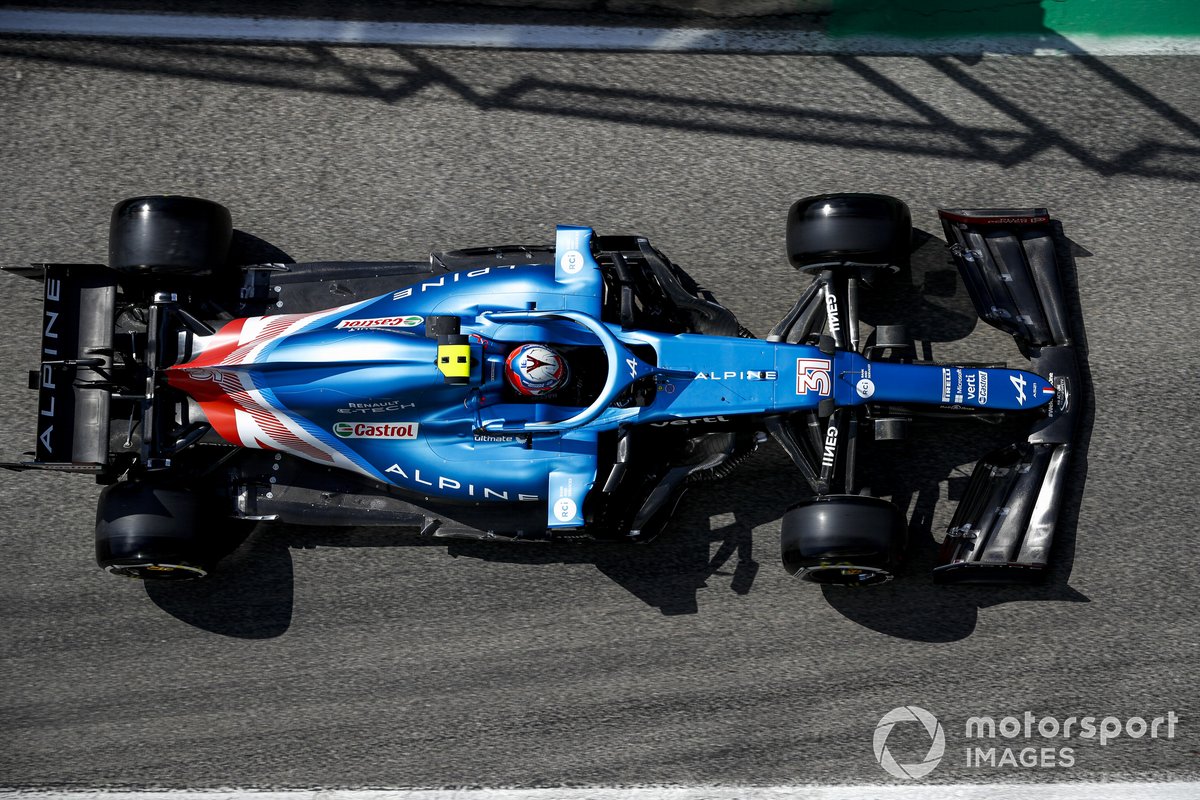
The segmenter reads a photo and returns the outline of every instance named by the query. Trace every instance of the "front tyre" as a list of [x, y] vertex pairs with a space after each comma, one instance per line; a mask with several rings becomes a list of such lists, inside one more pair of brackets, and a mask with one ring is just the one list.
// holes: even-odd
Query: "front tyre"
[[828, 270], [853, 273], [867, 280], [898, 271], [908, 264], [912, 238], [911, 215], [905, 203], [891, 196], [865, 193], [831, 193], [804, 198], [794, 203], [789, 212], [787, 223], [787, 243], [789, 263], [800, 271], [812, 273]]
[[830, 495], [817, 497], [791, 507], [784, 515], [781, 527], [781, 553], [784, 566], [789, 573], [805, 581], [827, 585], [866, 586], [884, 583], [892, 579], [903, 555], [906, 542], [906, 528], [903, 516], [896, 505], [878, 498], [854, 495]]
[[96, 557], [98, 565], [110, 573], [135, 578], [161, 580], [185, 580], [205, 577], [222, 557], [240, 542], [227, 540], [226, 532], [233, 528], [228, 523], [205, 525], [205, 498], [190, 490], [133, 480], [110, 485], [102, 492], [98, 506], [96, 528]]
[[140, 274], [191, 274], [211, 271], [224, 265], [228, 256], [233, 231], [230, 212], [224, 206], [204, 199], [170, 195], [133, 197], [118, 203], [113, 210], [110, 224], [109, 247], [109, 267], [120, 272]]

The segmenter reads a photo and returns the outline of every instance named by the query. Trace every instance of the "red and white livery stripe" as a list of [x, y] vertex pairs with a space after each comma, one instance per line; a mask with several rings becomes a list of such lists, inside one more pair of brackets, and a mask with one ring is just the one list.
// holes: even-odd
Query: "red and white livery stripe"
[[274, 407], [254, 384], [251, 373], [238, 367], [252, 368], [263, 361], [264, 349], [274, 340], [315, 325], [326, 319], [351, 313], [363, 304], [354, 304], [315, 313], [237, 319], [230, 322], [215, 334], [197, 341], [202, 351], [188, 363], [171, 367], [167, 374], [169, 383], [194, 398], [201, 406], [217, 433], [230, 442], [243, 447], [287, 451], [321, 464], [330, 464], [362, 472], [360, 466], [304, 429], [281, 409]]
[[275, 316], [242, 318], [231, 321], [212, 336], [198, 339], [196, 343], [201, 352], [185, 367], [204, 367], [251, 364], [258, 362], [264, 348], [273, 340], [315, 325], [326, 319], [351, 313], [364, 304], [359, 303], [307, 314], [287, 314]]

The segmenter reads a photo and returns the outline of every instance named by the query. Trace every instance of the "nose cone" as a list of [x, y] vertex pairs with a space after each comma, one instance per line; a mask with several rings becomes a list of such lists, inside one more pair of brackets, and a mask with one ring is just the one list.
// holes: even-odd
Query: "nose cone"
[[1011, 407], [1018, 410], [1038, 408], [1046, 405], [1054, 400], [1056, 391], [1052, 384], [1042, 377], [1029, 373], [1014, 371], [1009, 377], [1014, 402]]

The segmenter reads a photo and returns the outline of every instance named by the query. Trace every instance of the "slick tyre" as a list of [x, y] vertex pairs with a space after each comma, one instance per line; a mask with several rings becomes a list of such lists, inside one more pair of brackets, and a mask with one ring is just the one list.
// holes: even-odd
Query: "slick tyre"
[[215, 202], [191, 197], [157, 195], [126, 199], [115, 206], [111, 215], [109, 242], [109, 266], [117, 271], [144, 275], [187, 274], [204, 273], [221, 268], [226, 263], [233, 232], [230, 213], [225, 207]]
[[898, 271], [908, 265], [912, 236], [910, 211], [902, 201], [886, 195], [858, 193], [820, 194], [802, 199], [791, 206], [787, 221], [787, 245], [789, 262], [796, 269], [810, 273], [826, 270], [853, 274], [868, 280]]
[[805, 581], [828, 585], [867, 586], [885, 583], [893, 578], [901, 560], [906, 542], [906, 528], [903, 516], [896, 506], [879, 498], [853, 495], [831, 495], [814, 498], [791, 507], [783, 516], [781, 534], [781, 553], [784, 566], [789, 573]]
[[239, 527], [231, 521], [217, 520], [204, 510], [211, 505], [211, 500], [186, 489], [158, 485], [140, 481], [128, 481], [110, 485], [102, 492], [98, 506], [95, 535], [97, 564], [110, 573], [134, 578], [163, 580], [185, 580], [205, 577], [222, 557], [240, 542], [231, 540], [229, 531]]

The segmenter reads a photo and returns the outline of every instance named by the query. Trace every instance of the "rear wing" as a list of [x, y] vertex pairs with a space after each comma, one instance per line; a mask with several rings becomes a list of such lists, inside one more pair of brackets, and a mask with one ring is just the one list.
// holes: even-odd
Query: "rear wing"
[[34, 460], [4, 466], [21, 469], [51, 469], [100, 473], [109, 461], [109, 414], [112, 389], [110, 378], [113, 356], [113, 335], [117, 274], [106, 266], [82, 264], [42, 264], [33, 269], [8, 270], [22, 276], [42, 279], [44, 289], [39, 369], [30, 373], [30, 387], [39, 391]]
[[1080, 412], [1080, 376], [1049, 213], [1043, 208], [1011, 209], [939, 210], [939, 215], [956, 264], [981, 319], [1013, 336], [1023, 354], [1032, 361], [1031, 370], [1047, 379], [1057, 391], [1046, 416], [1034, 422], [1025, 442], [991, 453], [976, 464], [967, 491], [950, 524], [935, 573], [937, 580], [948, 582], [1022, 582], [1038, 580], [1045, 572], [1066, 485], [1068, 466]]

